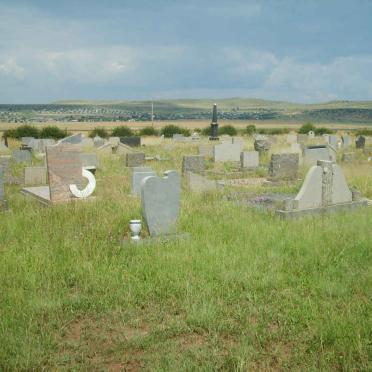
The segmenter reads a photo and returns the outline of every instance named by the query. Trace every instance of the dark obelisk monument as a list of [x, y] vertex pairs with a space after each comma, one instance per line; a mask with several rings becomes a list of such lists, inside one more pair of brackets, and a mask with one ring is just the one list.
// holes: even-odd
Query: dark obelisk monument
[[217, 104], [215, 103], [213, 107], [212, 119], [211, 128], [211, 134], [209, 138], [209, 140], [218, 140], [218, 132], [217, 113]]

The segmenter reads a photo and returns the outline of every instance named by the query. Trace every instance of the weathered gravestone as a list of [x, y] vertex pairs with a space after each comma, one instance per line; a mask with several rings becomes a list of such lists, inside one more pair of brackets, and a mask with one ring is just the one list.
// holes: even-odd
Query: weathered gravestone
[[315, 138], [315, 134], [314, 131], [309, 131], [308, 134], [308, 138], [310, 139], [314, 139]]
[[271, 146], [271, 142], [269, 138], [265, 136], [261, 135], [257, 135], [255, 138], [254, 145], [254, 149], [260, 153], [266, 152], [270, 150]]
[[297, 143], [297, 135], [293, 133], [291, 133], [287, 135], [287, 140], [286, 138], [287, 143], [291, 144], [296, 143]]
[[299, 155], [295, 153], [282, 153], [278, 154], [272, 154], [270, 163], [269, 168], [269, 177], [276, 180], [281, 179], [295, 179], [297, 176], [299, 165]]
[[342, 161], [347, 162], [353, 162], [355, 159], [355, 154], [354, 152], [350, 152], [348, 153], [344, 153], [342, 156]]
[[357, 149], [364, 148], [365, 146], [365, 144], [366, 140], [364, 136], [358, 136], [355, 142], [356, 146]]
[[221, 143], [223, 144], [214, 145], [213, 152], [213, 156], [214, 162], [220, 162], [233, 161], [240, 162], [240, 158], [241, 146], [236, 144], [226, 143]]
[[126, 137], [120, 137], [120, 142], [123, 144], [127, 145], [131, 147], [137, 147], [141, 146], [141, 137], [137, 136], [130, 136]]
[[129, 167], [138, 167], [142, 166], [145, 162], [145, 154], [143, 153], [138, 152], [134, 152], [132, 153], [127, 153], [126, 156], [126, 166]]
[[[45, 204], [54, 204], [72, 201], [78, 198], [84, 198], [90, 195], [93, 191], [95, 187], [95, 179], [93, 175], [82, 167], [80, 153], [74, 144], [61, 143], [56, 145], [47, 147], [46, 152], [48, 179], [49, 186], [29, 187], [22, 189], [22, 193], [33, 196], [41, 202]], [[84, 178], [88, 179], [88, 183], [86, 187], [80, 190], [84, 184]]]
[[133, 167], [132, 170], [132, 175], [131, 194], [134, 195], [140, 195], [141, 193], [141, 184], [143, 179], [150, 176], [156, 176], [156, 174], [151, 168], [145, 167]]
[[257, 168], [259, 165], [259, 153], [256, 151], [252, 151], [248, 152], [244, 151], [245, 152], [241, 152], [240, 157], [241, 164], [241, 168], [247, 169], [252, 168]]
[[211, 180], [199, 174], [194, 173], [190, 171], [186, 173], [186, 178], [188, 190], [192, 192], [202, 192], [215, 191], [217, 188], [217, 183], [215, 180]]
[[143, 217], [146, 223], [151, 236], [157, 236], [170, 234], [175, 232], [177, 219], [180, 207], [180, 199], [181, 185], [180, 178], [176, 171], [166, 171], [163, 178], [150, 176], [143, 179], [141, 186], [141, 200]]
[[21, 137], [21, 140], [22, 144], [26, 145], [27, 147], [31, 141], [35, 139], [34, 137]]
[[111, 145], [112, 148], [117, 148], [120, 142], [120, 138], [118, 137], [109, 137], [109, 140], [108, 140]]
[[295, 198], [286, 201], [284, 210], [278, 210], [277, 213], [284, 217], [296, 217], [304, 214], [319, 213], [341, 209], [348, 209], [367, 204], [367, 200], [361, 200], [353, 201], [353, 195], [348, 187], [342, 170], [338, 165], [331, 161], [319, 160], [316, 165], [311, 167], [307, 174], [303, 184], [299, 192]]
[[13, 150], [12, 155], [12, 160], [16, 163], [24, 163], [31, 164], [32, 158], [32, 157], [31, 153], [27, 150]]
[[111, 144], [109, 143], [105, 143], [105, 144], [97, 148], [96, 149], [98, 153], [102, 154], [109, 155], [113, 153], [113, 149]]
[[308, 135], [306, 134], [299, 133], [297, 136], [297, 142], [300, 143], [305, 143], [307, 141], [308, 137]]
[[204, 156], [198, 155], [188, 155], [183, 157], [182, 169], [183, 173], [185, 173], [189, 171], [196, 173], [200, 173], [204, 171], [205, 169], [205, 160]]
[[46, 167], [25, 167], [24, 170], [24, 184], [27, 185], [43, 185], [47, 183], [47, 171]]

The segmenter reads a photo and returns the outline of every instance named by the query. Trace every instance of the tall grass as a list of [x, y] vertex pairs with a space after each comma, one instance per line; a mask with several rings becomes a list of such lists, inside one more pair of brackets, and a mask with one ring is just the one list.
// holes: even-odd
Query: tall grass
[[[92, 201], [46, 208], [20, 195], [18, 186], [8, 186], [6, 192], [11, 211], [1, 214], [0, 225], [1, 246], [0, 251], [0, 369], [78, 369], [231, 370], [368, 370], [371, 332], [371, 280], [372, 212], [370, 208], [353, 212], [293, 221], [283, 221], [268, 213], [261, 212], [226, 201], [220, 193], [192, 195], [183, 189], [181, 213], [178, 224], [179, 231], [192, 233], [190, 239], [137, 247], [121, 247], [120, 240], [128, 234], [128, 220], [140, 216], [140, 201], [129, 196], [130, 173], [120, 158], [102, 158], [102, 169], [97, 171], [96, 199]], [[167, 154], [170, 158], [169, 162], [153, 164], [158, 172], [173, 168], [180, 169], [183, 153], [193, 153], [196, 147], [178, 145], [168, 152], [163, 148], [147, 146], [145, 152]], [[349, 181], [369, 178], [349, 171]], [[372, 193], [371, 183], [366, 183], [366, 192]]]

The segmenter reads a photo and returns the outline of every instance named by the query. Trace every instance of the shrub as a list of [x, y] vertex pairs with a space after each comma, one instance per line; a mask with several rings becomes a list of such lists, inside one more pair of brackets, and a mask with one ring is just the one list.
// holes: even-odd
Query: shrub
[[359, 135], [368, 136], [372, 136], [372, 129], [371, 129], [363, 128], [365, 129], [360, 129], [356, 131], [356, 135], [359, 136]]
[[245, 130], [245, 133], [249, 135], [253, 135], [257, 130], [255, 125], [248, 125]]
[[149, 127], [142, 128], [139, 133], [142, 136], [158, 136], [159, 132], [154, 127], [148, 126]]
[[55, 126], [49, 126], [42, 128], [40, 132], [40, 138], [45, 138], [60, 139], [68, 136], [67, 130], [63, 130]]
[[260, 134], [275, 135], [286, 134], [290, 132], [291, 131], [287, 128], [261, 128], [256, 131]]
[[161, 134], [165, 135], [164, 136], [164, 137], [169, 138], [173, 137], [174, 134], [182, 134], [185, 136], [190, 136], [190, 130], [185, 128], [181, 128], [177, 126], [173, 125], [167, 125], [161, 129]]
[[303, 125], [302, 125], [298, 132], [299, 133], [304, 134], [308, 134], [309, 131], [314, 131], [315, 133], [315, 126], [311, 123], [307, 123]]
[[8, 130], [4, 133], [7, 137], [20, 139], [22, 137], [30, 137], [39, 138], [40, 134], [40, 132], [36, 127], [28, 125], [24, 125], [12, 130]]
[[201, 134], [206, 136], [210, 136], [211, 134], [211, 128], [212, 127], [208, 126], [202, 129], [201, 130]]
[[314, 132], [316, 136], [317, 135], [330, 134], [334, 132], [331, 129], [323, 127], [318, 127], [320, 128], [315, 128]]
[[89, 137], [91, 138], [95, 138], [93, 137], [98, 136], [102, 138], [108, 138], [109, 136], [109, 134], [106, 129], [102, 128], [95, 128], [89, 133]]
[[120, 127], [115, 127], [112, 132], [112, 135], [116, 137], [120, 137], [133, 136], [133, 132], [130, 128], [123, 126], [118, 126]]
[[218, 133], [219, 135], [223, 135], [226, 134], [232, 136], [238, 135], [237, 134], [237, 132], [236, 128], [230, 125], [226, 125], [219, 128]]

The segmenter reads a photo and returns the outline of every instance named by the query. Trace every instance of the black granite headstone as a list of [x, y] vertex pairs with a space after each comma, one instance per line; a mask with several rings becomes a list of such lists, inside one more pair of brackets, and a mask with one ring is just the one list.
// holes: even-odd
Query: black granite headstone
[[364, 148], [365, 144], [365, 137], [363, 136], [359, 136], [356, 140], [355, 145], [356, 143], [356, 148]]
[[129, 136], [127, 137], [120, 137], [120, 142], [126, 145], [133, 147], [137, 147], [141, 146], [141, 137], [139, 136]]

